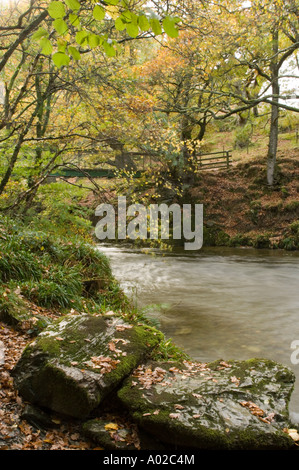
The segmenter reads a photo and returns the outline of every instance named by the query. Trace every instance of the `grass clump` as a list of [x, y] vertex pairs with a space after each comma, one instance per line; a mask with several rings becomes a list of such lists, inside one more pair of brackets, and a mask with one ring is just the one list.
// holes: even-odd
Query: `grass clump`
[[16, 250], [7, 243], [2, 241], [0, 244], [0, 280], [5, 283], [11, 280], [18, 280], [22, 281], [32, 279], [37, 280], [41, 279], [42, 271], [39, 260], [34, 254], [23, 249]]
[[[78, 235], [69, 237], [62, 235], [59, 229], [57, 235], [37, 229], [37, 221], [31, 224], [0, 217], [0, 281], [4, 287], [10, 282], [18, 282], [23, 297], [41, 307], [57, 309], [68, 309], [75, 308], [85, 311], [90, 306], [95, 310], [116, 308], [124, 305], [124, 297], [112, 274], [109, 262], [106, 256], [97, 249], [94, 245]], [[31, 227], [36, 226], [36, 231]]]

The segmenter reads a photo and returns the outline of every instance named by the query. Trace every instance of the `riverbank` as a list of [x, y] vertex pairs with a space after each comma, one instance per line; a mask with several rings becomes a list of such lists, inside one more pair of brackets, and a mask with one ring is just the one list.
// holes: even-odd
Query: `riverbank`
[[[100, 448], [83, 435], [78, 421], [57, 416], [51, 417], [39, 410], [28, 406], [15, 389], [11, 373], [29, 342], [54, 321], [69, 313], [99, 315], [114, 312], [129, 321], [137, 321], [143, 324], [148, 324], [148, 320], [137, 311], [120, 288], [111, 271], [108, 259], [97, 249], [89, 235], [83, 237], [75, 223], [67, 238], [60, 227], [55, 227], [48, 233], [44, 230], [48, 220], [39, 220], [30, 225], [15, 220], [1, 217], [0, 222], [0, 382], [0, 450], [90, 450]], [[179, 358], [186, 355], [167, 340], [160, 342], [156, 358], [167, 359], [171, 353]], [[117, 423], [120, 429], [129, 427], [132, 431], [131, 435], [136, 435], [136, 426], [125, 414], [114, 416], [113, 411], [103, 416], [106, 420]]]

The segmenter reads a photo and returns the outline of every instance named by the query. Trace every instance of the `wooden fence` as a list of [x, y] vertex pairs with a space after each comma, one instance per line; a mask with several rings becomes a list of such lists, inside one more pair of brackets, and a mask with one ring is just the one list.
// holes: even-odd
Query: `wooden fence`
[[[62, 168], [50, 174], [51, 179], [56, 177], [71, 178], [75, 177], [84, 178], [88, 177], [95, 178], [114, 178], [117, 176], [121, 176], [122, 172], [110, 169], [98, 169], [96, 168], [92, 169], [66, 168]], [[223, 151], [221, 152], [216, 152], [199, 155], [197, 155], [198, 170], [229, 168], [231, 161], [231, 151]], [[134, 178], [140, 178], [143, 171], [137, 170], [130, 175]], [[126, 176], [126, 172], [123, 172], [123, 177]]]
[[203, 169], [201, 170], [208, 169], [229, 168], [231, 163], [231, 157], [232, 159], [231, 151], [222, 151], [218, 152], [214, 152], [200, 155], [197, 155], [198, 170], [199, 169]]

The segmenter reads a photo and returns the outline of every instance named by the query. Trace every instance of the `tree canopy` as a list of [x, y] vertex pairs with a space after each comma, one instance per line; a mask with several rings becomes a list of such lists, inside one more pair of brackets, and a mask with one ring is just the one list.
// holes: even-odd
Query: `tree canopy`
[[290, 104], [279, 86], [283, 78], [298, 77], [287, 65], [293, 60], [298, 63], [298, 5], [294, 0], [282, 1], [254, 0], [242, 3], [236, 0], [188, 1], [103, 0], [99, 2], [72, 0], [58, 1], [20, 0], [10, 4], [1, 3], [0, 36], [0, 75], [2, 103], [0, 107], [0, 140], [1, 162], [0, 195], [11, 194], [10, 189], [18, 186], [19, 196], [13, 204], [26, 200], [30, 203], [40, 184], [58, 165], [92, 163], [130, 170], [146, 166], [149, 159], [165, 164], [175, 178], [194, 175], [196, 155], [210, 126], [235, 118], [239, 126], [265, 113], [270, 114], [267, 180], [270, 186], [274, 184], [280, 110], [296, 114], [299, 110], [295, 104]]

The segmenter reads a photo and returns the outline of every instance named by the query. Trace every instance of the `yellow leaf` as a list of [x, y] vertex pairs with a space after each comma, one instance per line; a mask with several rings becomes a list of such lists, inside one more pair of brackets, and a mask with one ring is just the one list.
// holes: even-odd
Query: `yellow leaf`
[[109, 423], [105, 425], [105, 430], [109, 431], [112, 430], [118, 430], [119, 428], [119, 426], [115, 423]]

